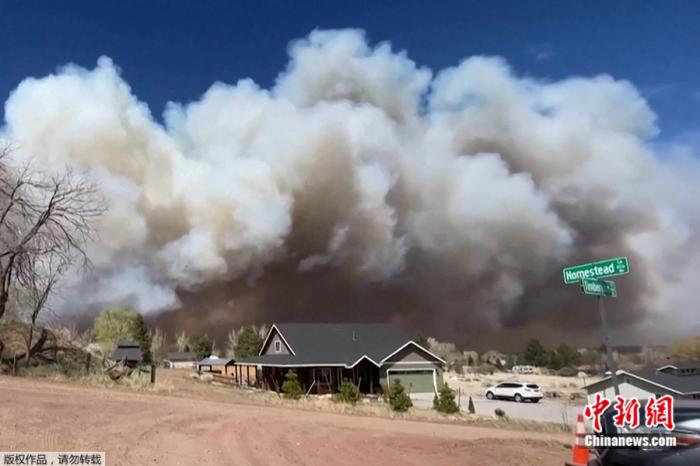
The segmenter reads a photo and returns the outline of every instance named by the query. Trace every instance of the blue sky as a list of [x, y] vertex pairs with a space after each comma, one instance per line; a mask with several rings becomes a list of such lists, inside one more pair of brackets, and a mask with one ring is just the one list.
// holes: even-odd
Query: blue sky
[[457, 64], [463, 58], [474, 54], [503, 55], [519, 74], [554, 80], [569, 76], [587, 76], [604, 73], [632, 81], [647, 98], [659, 118], [660, 140], [669, 140], [698, 132], [700, 124], [700, 20], [700, 2], [687, 1], [659, 2], [620, 1], [616, 2], [525, 1], [453, 2], [404, 1], [398, 2], [356, 1], [190, 1], [170, 0], [93, 2], [13, 1], [0, 0], [0, 100], [4, 102], [13, 88], [27, 76], [44, 76], [68, 61], [92, 68], [100, 55], [110, 56], [121, 68], [134, 93], [159, 117], [167, 100], [185, 102], [197, 99], [215, 80], [232, 83], [246, 76], [267, 87], [287, 64], [286, 48], [290, 40], [307, 35], [314, 28], [359, 28], [366, 31], [371, 43], [390, 41], [395, 49], [405, 49], [413, 60], [434, 70]]

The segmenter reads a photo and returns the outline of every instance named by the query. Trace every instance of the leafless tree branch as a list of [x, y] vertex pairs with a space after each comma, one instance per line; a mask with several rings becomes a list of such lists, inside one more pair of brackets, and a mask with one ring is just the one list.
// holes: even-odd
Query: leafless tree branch
[[[0, 320], [5, 313], [10, 295], [15, 291], [22, 295], [33, 326], [60, 278], [67, 270], [74, 266], [87, 267], [90, 262], [85, 248], [95, 235], [94, 222], [106, 209], [95, 183], [69, 169], [59, 174], [46, 174], [33, 169], [30, 163], [18, 168], [11, 164], [10, 149], [0, 147]], [[29, 349], [27, 357], [31, 356]]]

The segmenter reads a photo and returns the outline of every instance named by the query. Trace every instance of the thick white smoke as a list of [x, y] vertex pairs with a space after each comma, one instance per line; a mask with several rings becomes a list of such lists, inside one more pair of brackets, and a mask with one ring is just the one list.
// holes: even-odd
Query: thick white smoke
[[[177, 307], [179, 290], [196, 290], [205, 284], [247, 280], [251, 286], [274, 264], [295, 262], [298, 275], [325, 268], [342, 269], [354, 280], [386, 284], [397, 278], [423, 274], [422, 286], [447, 280], [466, 291], [465, 302], [481, 308], [493, 324], [518, 315], [529, 290], [546, 290], [564, 263], [617, 252], [634, 254], [633, 270], [644, 276], [634, 290], [645, 311], [679, 321], [692, 314], [694, 273], [700, 266], [697, 236], [700, 214], [695, 202], [700, 171], [692, 157], [670, 156], [662, 160], [647, 141], [656, 134], [655, 116], [632, 84], [605, 76], [549, 82], [518, 78], [500, 58], [473, 57], [434, 75], [385, 43], [371, 49], [360, 31], [317, 31], [290, 46], [290, 63], [271, 90], [262, 89], [247, 78], [233, 85], [216, 83], [196, 103], [168, 105], [163, 125], [155, 121], [146, 105], [136, 98], [110, 59], [102, 57], [93, 71], [70, 65], [47, 77], [22, 81], [6, 102], [4, 136], [18, 146], [17, 157], [31, 157], [48, 166], [70, 165], [91, 170], [109, 199], [110, 207], [100, 226], [100, 240], [90, 247], [95, 270], [69, 291], [65, 306], [71, 310], [92, 309], [125, 302], [148, 313]], [[432, 317], [440, 318], [439, 299]]]

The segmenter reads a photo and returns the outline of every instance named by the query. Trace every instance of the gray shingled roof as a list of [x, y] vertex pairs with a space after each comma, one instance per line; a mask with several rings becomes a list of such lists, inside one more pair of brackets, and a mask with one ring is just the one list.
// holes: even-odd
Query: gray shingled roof
[[124, 359], [128, 361], [142, 362], [142, 354], [141, 350], [138, 346], [134, 347], [128, 346], [130, 347], [118, 347], [112, 352], [111, 359], [116, 361], [120, 361]]
[[271, 354], [240, 359], [236, 362], [251, 364], [280, 365], [337, 365], [350, 366], [365, 355], [377, 363], [411, 340], [405, 332], [393, 324], [342, 324], [320, 323], [284, 323], [275, 325], [295, 354]]
[[[655, 368], [648, 368], [646, 369], [631, 371], [618, 371], [618, 376], [626, 373], [683, 394], [696, 393], [700, 393], [700, 374], [686, 375], [676, 375], [672, 373], [664, 372], [660, 372]], [[583, 388], [593, 387], [602, 382], [607, 381], [612, 377], [608, 376], [599, 381], [589, 384]]]
[[225, 358], [214, 358], [208, 357], [210, 358], [205, 358], [198, 362], [198, 365], [217, 366], [224, 366], [230, 363], [234, 362], [234, 360], [233, 359]]
[[196, 361], [197, 357], [196, 353], [192, 352], [172, 352], [168, 353], [165, 359], [169, 361], [175, 362], [184, 361]]
[[680, 362], [668, 363], [661, 366], [659, 367], [671, 366], [675, 367], [679, 369], [691, 369], [700, 368], [700, 362], [694, 362], [690, 361], [692, 362]]
[[659, 372], [655, 369], [646, 369], [642, 370], [630, 372], [639, 377], [648, 380], [652, 382], [682, 393], [689, 393], [700, 392], [700, 374], [690, 375], [676, 375], [672, 373]]

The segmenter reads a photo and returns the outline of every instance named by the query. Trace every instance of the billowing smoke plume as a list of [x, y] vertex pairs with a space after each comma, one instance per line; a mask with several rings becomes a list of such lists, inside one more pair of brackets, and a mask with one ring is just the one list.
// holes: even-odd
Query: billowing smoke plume
[[168, 105], [161, 125], [131, 91], [110, 59], [102, 57], [93, 71], [68, 64], [50, 77], [23, 80], [6, 103], [4, 137], [15, 143], [18, 157], [31, 157], [48, 167], [68, 164], [92, 171], [109, 200], [109, 210], [100, 225], [100, 240], [90, 247], [95, 268], [66, 291], [62, 307], [68, 311], [91, 311], [123, 303], [159, 316], [160, 324], [223, 333], [234, 324], [288, 320], [392, 320], [412, 330], [464, 342], [511, 329], [555, 330], [576, 336], [598, 328], [593, 300], [583, 298], [576, 287], [561, 284], [562, 265], [617, 255], [630, 255], [632, 273], [618, 281], [620, 296], [612, 305], [613, 321], [639, 331], [663, 320], [666, 334], [675, 332], [693, 315], [695, 272], [700, 269], [698, 182], [700, 171], [692, 155], [677, 146], [656, 154], [648, 141], [657, 133], [654, 114], [632, 84], [605, 76], [548, 82], [518, 77], [501, 58], [469, 57], [456, 66], [433, 74], [384, 44], [371, 48], [359, 31], [317, 31], [290, 46], [290, 63], [271, 89], [263, 89], [250, 80], [214, 84], [196, 103]]

